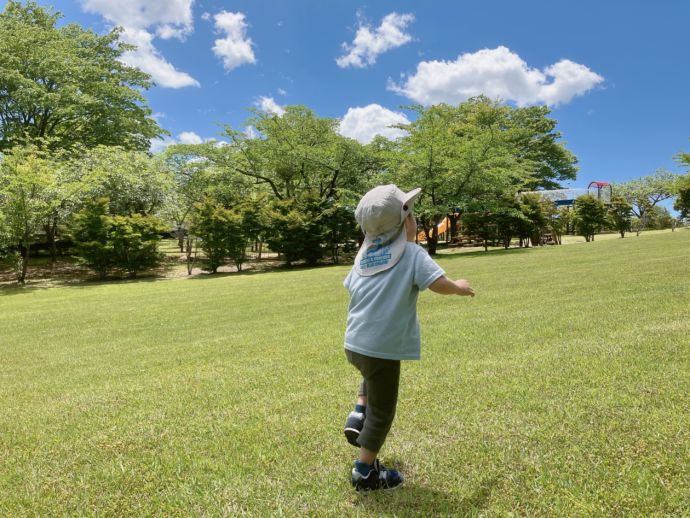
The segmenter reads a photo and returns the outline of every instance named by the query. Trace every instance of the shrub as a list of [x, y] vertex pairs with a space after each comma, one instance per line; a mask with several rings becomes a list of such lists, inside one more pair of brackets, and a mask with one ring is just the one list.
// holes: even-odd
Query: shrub
[[246, 251], [249, 244], [249, 240], [256, 236], [258, 232], [253, 204], [240, 204], [233, 208], [229, 209], [210, 199], [206, 199], [203, 203], [197, 205], [192, 227], [192, 233], [201, 239], [201, 247], [207, 257], [211, 271], [216, 274], [218, 268], [228, 259], [232, 261], [240, 272], [246, 259]]
[[152, 216], [146, 216], [139, 214], [109, 216], [109, 202], [107, 198], [100, 198], [86, 204], [84, 208], [76, 214], [70, 230], [77, 254], [82, 262], [97, 273], [100, 278], [105, 278], [111, 269], [124, 269], [130, 277], [136, 277], [137, 273], [147, 268], [154, 267], [160, 263], [162, 256], [157, 250], [160, 234], [167, 228], [160, 220]]
[[580, 235], [584, 236], [587, 242], [594, 240], [594, 235], [600, 232], [608, 222], [606, 209], [602, 202], [597, 198], [591, 195], [579, 196], [575, 201], [573, 220], [576, 232]]
[[633, 213], [632, 206], [626, 199], [620, 196], [614, 196], [611, 201], [611, 205], [608, 211], [609, 220], [612, 227], [620, 233], [622, 239], [625, 237], [625, 232], [630, 231], [632, 227], [632, 217]]
[[310, 197], [302, 200], [288, 199], [275, 201], [265, 210], [263, 225], [266, 230], [266, 241], [271, 249], [284, 255], [287, 264], [289, 265], [298, 260], [304, 260], [310, 265], [316, 264], [323, 256], [324, 250], [322, 244], [326, 241], [325, 236], [327, 230], [322, 219], [324, 215], [322, 204], [318, 199]]
[[146, 216], [139, 214], [133, 214], [128, 216], [116, 215], [107, 218], [108, 242], [112, 245], [114, 266], [126, 270], [130, 277], [136, 277], [137, 273], [145, 269], [157, 266], [162, 261], [162, 255], [158, 252], [157, 247], [160, 240], [160, 236], [167, 228], [160, 220], [152, 216]]

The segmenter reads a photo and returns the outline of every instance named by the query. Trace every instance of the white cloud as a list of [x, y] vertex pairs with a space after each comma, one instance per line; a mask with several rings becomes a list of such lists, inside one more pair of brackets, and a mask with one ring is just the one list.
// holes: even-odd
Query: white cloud
[[125, 28], [121, 36], [123, 41], [137, 46], [137, 50], [124, 53], [121, 59], [125, 64], [139, 68], [151, 75], [153, 80], [162, 87], [179, 88], [190, 86], [200, 86], [199, 82], [188, 74], [178, 70], [170, 63], [164, 59], [152, 43], [153, 35], [146, 30]]
[[483, 49], [473, 53], [462, 54], [454, 61], [423, 61], [418, 64], [415, 73], [403, 79], [403, 83], [399, 85], [390, 80], [387, 88], [424, 105], [429, 105], [443, 102], [452, 104], [461, 102], [473, 96], [483, 94], [491, 98], [499, 98], [506, 101], [513, 101], [520, 106], [544, 103], [554, 105], [570, 102], [575, 96], [582, 95], [602, 82], [604, 78], [583, 65], [564, 59], [542, 70], [531, 68], [515, 53], [505, 47], [501, 46], [495, 49]]
[[135, 66], [152, 76], [153, 80], [162, 87], [177, 88], [189, 86], [200, 86], [198, 82], [188, 74], [178, 70], [162, 56], [152, 43], [155, 36], [165, 39], [176, 38], [183, 41], [193, 30], [192, 6], [195, 0], [120, 0], [116, 2], [111, 0], [80, 0], [85, 11], [99, 14], [112, 24], [121, 26], [124, 30], [121, 36], [123, 41], [138, 46], [135, 51], [125, 53], [122, 58], [123, 62], [131, 66]]
[[254, 64], [256, 60], [253, 50], [253, 42], [246, 34], [247, 25], [245, 21], [245, 15], [242, 13], [235, 13], [222, 11], [214, 15], [215, 27], [217, 30], [225, 33], [225, 38], [216, 39], [214, 43], [213, 50], [214, 54], [222, 60], [224, 68], [229, 72], [243, 64], [247, 63]]
[[192, 32], [193, 28], [192, 6], [195, 0], [81, 0], [81, 4], [87, 12], [96, 13], [101, 15], [112, 23], [126, 27], [143, 29], [153, 26], [157, 27], [160, 36], [164, 38], [169, 37], [181, 38]]
[[280, 88], [278, 88], [277, 93], [282, 96], [286, 96], [287, 94], [287, 93], [284, 89]]
[[150, 147], [149, 149], [152, 154], [157, 154], [164, 151], [170, 146], [174, 144], [178, 143], [174, 138], [168, 137], [161, 138], [157, 138], [151, 139], [150, 143]]
[[280, 105], [271, 97], [261, 96], [255, 104], [264, 112], [272, 113], [281, 117], [285, 112], [284, 107]]
[[407, 134], [404, 130], [397, 128], [391, 128], [390, 126], [396, 124], [409, 124], [410, 122], [404, 114], [389, 110], [377, 104], [371, 104], [364, 107], [349, 108], [346, 114], [341, 121], [339, 131], [341, 135], [355, 139], [364, 144], [371, 142], [376, 135], [380, 135], [390, 139], [395, 139]]
[[245, 129], [244, 133], [247, 138], [251, 139], [255, 139], [259, 137], [260, 136], [256, 128], [251, 125], [247, 125]]
[[343, 48], [348, 53], [335, 60], [340, 68], [352, 67], [361, 68], [374, 64], [378, 55], [389, 50], [399, 47], [411, 41], [412, 37], [404, 31], [409, 24], [414, 21], [414, 14], [398, 14], [394, 12], [384, 17], [380, 26], [372, 31], [371, 27], [360, 23], [354, 39], [352, 45], [343, 43]]
[[183, 132], [178, 135], [179, 142], [183, 144], [199, 144], [203, 142], [203, 140], [200, 136], [193, 132]]

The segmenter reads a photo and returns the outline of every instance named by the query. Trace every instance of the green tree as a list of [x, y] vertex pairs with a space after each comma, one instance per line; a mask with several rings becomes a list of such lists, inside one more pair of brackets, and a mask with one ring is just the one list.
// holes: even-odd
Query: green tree
[[672, 228], [674, 223], [674, 219], [671, 215], [668, 209], [662, 206], [655, 206], [647, 212], [647, 226], [646, 228], [654, 230], [660, 230]]
[[254, 128], [261, 138], [250, 138], [243, 132], [226, 127], [225, 135], [231, 139], [231, 145], [218, 148], [208, 157], [250, 179], [256, 184], [266, 186], [277, 200], [298, 199], [304, 196], [318, 200], [339, 199], [341, 189], [361, 192], [369, 176], [374, 173], [374, 164], [366, 148], [354, 140], [342, 136], [337, 133], [339, 121], [335, 119], [320, 118], [305, 106], [288, 106], [282, 116], [255, 110], [245, 124]]
[[620, 184], [614, 186], [614, 192], [618, 195], [624, 197], [632, 206], [633, 213], [639, 220], [644, 228], [646, 224], [647, 219], [646, 212], [650, 210], [660, 202], [671, 198], [677, 195], [679, 182], [681, 176], [659, 168], [653, 175], [642, 177], [626, 183]]
[[35, 241], [36, 234], [40, 229], [44, 221], [52, 214], [56, 207], [56, 201], [51, 194], [57, 189], [56, 176], [52, 165], [39, 150], [32, 146], [15, 149], [12, 153], [5, 154], [0, 164], [0, 211], [3, 220], [6, 245], [17, 271], [17, 279], [20, 284], [25, 284], [31, 253], [31, 246]]
[[531, 164], [531, 178], [524, 187], [529, 190], [546, 189], [557, 189], [561, 187], [560, 182], [576, 179], [577, 169], [577, 159], [565, 146], [560, 140], [562, 136], [560, 132], [556, 131], [557, 121], [548, 117], [551, 109], [546, 106], [531, 106], [533, 107], [515, 108], [510, 110], [509, 125], [513, 129], [512, 138], [520, 156]]
[[354, 208], [339, 202], [326, 202], [324, 211], [322, 216], [322, 220], [324, 227], [324, 243], [331, 253], [331, 258], [334, 264], [338, 264], [340, 252], [343, 248], [346, 252], [354, 250], [360, 233], [358, 229], [354, 216]]
[[162, 221], [155, 217], [140, 214], [122, 215], [111, 215], [108, 198], [100, 198], [89, 202], [75, 215], [71, 228], [71, 233], [78, 255], [84, 263], [98, 274], [101, 279], [105, 278], [111, 269], [123, 269], [132, 279], [141, 271], [158, 265], [163, 258], [157, 249], [161, 234], [166, 228]]
[[218, 268], [223, 265], [229, 254], [228, 238], [229, 228], [234, 225], [235, 220], [230, 210], [220, 206], [209, 197], [201, 203], [197, 205], [192, 222], [191, 232], [192, 232], [201, 239], [201, 247], [206, 257], [210, 269], [212, 273], [216, 273]]
[[87, 151], [75, 160], [83, 171], [80, 177], [89, 178], [89, 184], [84, 196], [88, 199], [103, 197], [109, 198], [109, 210], [111, 215], [128, 215], [136, 213], [144, 215], [154, 215], [161, 210], [174, 184], [172, 176], [164, 161], [159, 158], [152, 158], [145, 153], [128, 150], [114, 146], [98, 146]]
[[109, 241], [112, 245], [114, 266], [126, 270], [130, 278], [135, 278], [140, 271], [157, 266], [162, 261], [162, 256], [157, 249], [160, 239], [160, 234], [166, 231], [166, 225], [156, 217], [136, 213], [129, 215], [114, 215], [107, 218]]
[[579, 196], [575, 201], [573, 221], [577, 233], [585, 238], [587, 242], [593, 241], [595, 234], [599, 233], [608, 221], [606, 208], [602, 202], [596, 197], [591, 195]]
[[473, 211], [465, 213], [462, 219], [464, 230], [467, 234], [479, 238], [482, 242], [486, 252], [490, 243], [498, 238], [498, 228], [495, 213], [485, 210]]
[[532, 163], [518, 152], [517, 130], [509, 125], [510, 108], [481, 96], [455, 107], [442, 104], [425, 108], [418, 106], [410, 107], [418, 116], [414, 122], [399, 127], [407, 131], [407, 135], [399, 140], [396, 151], [388, 168], [392, 181], [398, 181], [403, 187], [421, 187], [423, 192], [417, 204], [416, 212], [426, 237], [429, 253], [435, 254], [437, 245], [436, 226], [456, 208], [467, 209], [467, 205], [478, 198], [509, 196], [527, 182], [532, 172]]
[[120, 28], [102, 36], [73, 24], [56, 27], [61, 14], [30, 1], [25, 4], [15, 0], [9, 0], [0, 16], [0, 152], [20, 142], [47, 143], [51, 149], [67, 149], [77, 144], [88, 147], [99, 145], [118, 145], [129, 149], [148, 150], [150, 139], [166, 133], [154, 120], [141, 92], [151, 86], [150, 77], [139, 70], [125, 65], [119, 59], [124, 52], [134, 48], [119, 41]]
[[82, 263], [96, 272], [100, 279], [105, 279], [109, 270], [114, 266], [113, 253], [113, 245], [108, 238], [108, 216], [109, 210], [107, 197], [98, 199], [87, 202], [83, 208], [75, 214], [70, 229], [70, 233], [75, 245], [76, 252]]
[[614, 196], [611, 201], [611, 205], [608, 210], [609, 219], [613, 228], [619, 232], [622, 238], [624, 238], [626, 232], [631, 230], [632, 226], [632, 214], [633, 216], [632, 206], [623, 196]]
[[[687, 175], [680, 178], [677, 185], [677, 197], [674, 203], [674, 209], [680, 212], [680, 218], [690, 218], [690, 172]], [[674, 158], [682, 165], [690, 169], [690, 153], [681, 153]]]
[[532, 246], [539, 246], [542, 241], [542, 236], [548, 228], [552, 209], [553, 202], [547, 200], [537, 193], [527, 193], [520, 196], [520, 209], [527, 223], [528, 235]]
[[328, 230], [323, 223], [324, 213], [324, 208], [321, 201], [315, 198], [306, 198], [299, 200], [293, 199], [275, 200], [269, 205], [264, 213], [264, 228], [266, 228], [266, 241], [270, 249], [283, 255], [288, 266], [299, 260], [305, 260], [307, 264], [314, 265], [323, 257], [324, 251], [325, 234]]
[[678, 195], [674, 203], [674, 209], [680, 212], [681, 218], [690, 218], [690, 175], [689, 175], [680, 183], [678, 191]]

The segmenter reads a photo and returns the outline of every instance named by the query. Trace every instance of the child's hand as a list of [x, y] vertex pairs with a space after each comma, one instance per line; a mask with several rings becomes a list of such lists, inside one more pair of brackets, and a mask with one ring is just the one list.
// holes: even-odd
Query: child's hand
[[468, 281], [463, 279], [458, 279], [460, 280], [453, 281], [459, 290], [458, 295], [464, 296], [468, 296], [475, 297], [475, 292], [471, 287]]

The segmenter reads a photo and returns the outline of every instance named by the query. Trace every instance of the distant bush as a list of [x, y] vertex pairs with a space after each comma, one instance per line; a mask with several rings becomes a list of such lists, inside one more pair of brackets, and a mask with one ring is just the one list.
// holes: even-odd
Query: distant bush
[[288, 265], [299, 260], [304, 260], [311, 265], [315, 264], [323, 257], [324, 251], [322, 245], [326, 240], [327, 230], [322, 219], [324, 215], [323, 208], [320, 200], [308, 197], [301, 200], [291, 199], [277, 200], [268, 206], [263, 215], [266, 235], [266, 241], [270, 249], [283, 255]]
[[[196, 236], [201, 239], [201, 247], [205, 254], [212, 272], [216, 273], [218, 268], [225, 263], [226, 259], [230, 259], [237, 267], [240, 272], [246, 259], [246, 250], [251, 236], [248, 230], [249, 224], [249, 212], [241, 210], [240, 206], [233, 209], [229, 209], [210, 199], [206, 199], [205, 201], [197, 205], [191, 231]], [[245, 226], [245, 214], [248, 218]]]
[[574, 205], [574, 211], [573, 222], [577, 233], [585, 238], [587, 242], [594, 240], [595, 234], [600, 233], [604, 226], [608, 225], [607, 211], [603, 203], [597, 198], [591, 195], [585, 195], [577, 198]]
[[609, 221], [612, 228], [619, 232], [622, 238], [624, 238], [626, 232], [631, 230], [632, 226], [633, 207], [626, 199], [621, 196], [614, 196], [611, 201], [611, 205], [608, 210]]
[[159, 265], [163, 255], [157, 251], [160, 234], [166, 230], [164, 223], [155, 217], [138, 214], [113, 216], [109, 214], [109, 202], [107, 198], [100, 198], [88, 204], [75, 215], [70, 231], [75, 244], [76, 252], [82, 262], [97, 273], [100, 278], [105, 278], [111, 270], [118, 269], [126, 271], [130, 277], [135, 277], [139, 271]]

